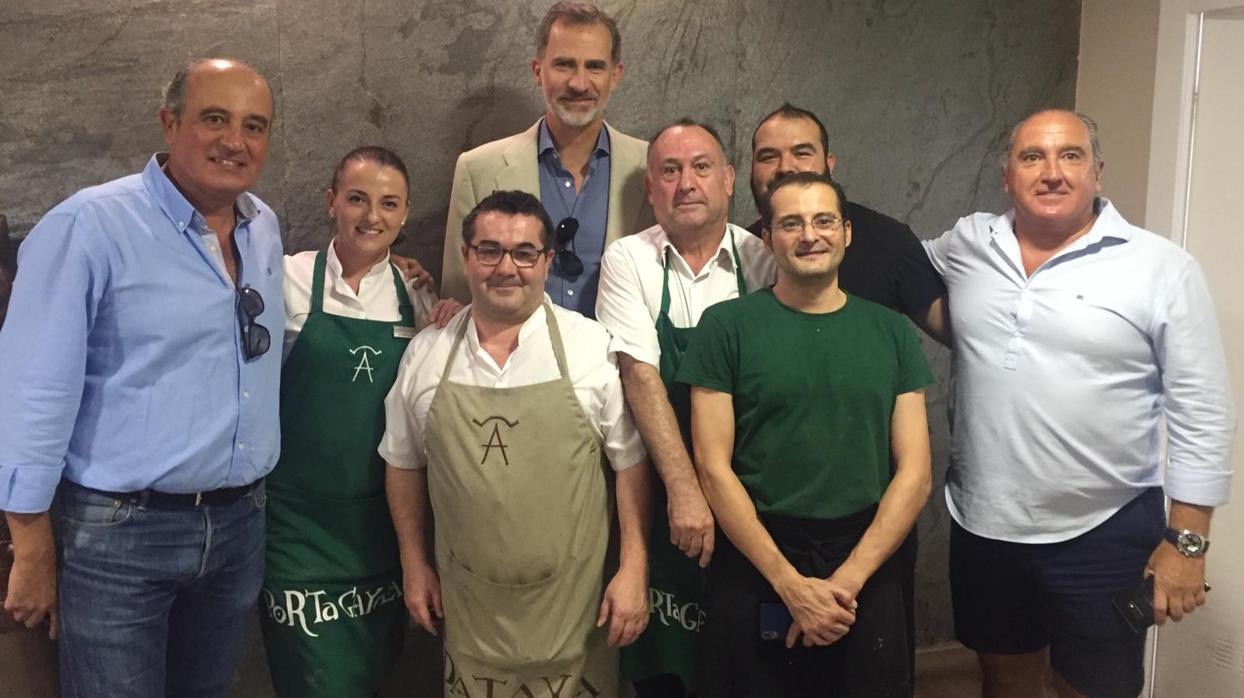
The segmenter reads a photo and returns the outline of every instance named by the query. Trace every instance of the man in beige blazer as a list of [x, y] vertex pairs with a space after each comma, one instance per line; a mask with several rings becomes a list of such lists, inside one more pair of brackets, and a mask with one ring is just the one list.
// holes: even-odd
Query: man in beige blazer
[[604, 108], [622, 76], [620, 33], [613, 19], [589, 3], [558, 2], [549, 10], [539, 28], [536, 56], [531, 61], [532, 76], [545, 97], [546, 115], [524, 132], [476, 147], [460, 156], [456, 164], [446, 227], [441, 296], [470, 302], [462, 264], [462, 221], [479, 200], [496, 190], [521, 190], [537, 195], [557, 227], [553, 245], [557, 252], [545, 288], [553, 302], [594, 318], [600, 258], [607, 243], [655, 224], [643, 187], [647, 142], [621, 133], [604, 122]]

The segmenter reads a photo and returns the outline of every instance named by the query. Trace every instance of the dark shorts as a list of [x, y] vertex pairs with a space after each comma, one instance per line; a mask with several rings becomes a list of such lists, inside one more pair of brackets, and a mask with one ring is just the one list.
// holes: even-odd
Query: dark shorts
[[1142, 493], [1097, 527], [1071, 540], [1046, 544], [1011, 543], [979, 537], [953, 522], [950, 551], [950, 574], [956, 636], [962, 644], [975, 651], [994, 654], [1017, 654], [1033, 652], [1049, 647], [1051, 664], [1060, 677], [1089, 698], [1135, 698], [1143, 687], [1143, 657], [1146, 636], [1134, 633], [1113, 606], [1112, 599], [1139, 584], [1149, 556], [1161, 540], [1165, 522], [1164, 499], [1161, 488], [1152, 488]]

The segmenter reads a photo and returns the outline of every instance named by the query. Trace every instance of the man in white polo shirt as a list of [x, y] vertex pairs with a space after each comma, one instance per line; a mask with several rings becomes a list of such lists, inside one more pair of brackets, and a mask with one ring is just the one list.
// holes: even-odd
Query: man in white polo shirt
[[[1221, 341], [1209, 292], [1197, 262], [1166, 239], [1128, 224], [1110, 202], [1098, 197], [1103, 161], [1093, 121], [1062, 109], [1034, 113], [1013, 129], [1002, 180], [1015, 208], [1002, 216], [977, 212], [925, 247], [949, 290], [955, 382], [952, 455], [946, 491], [953, 524], [950, 567], [957, 637], [980, 655], [986, 698], [1040, 696], [1047, 667], [1053, 667], [1060, 696], [1134, 697], [1143, 687], [1144, 631], [1133, 629], [1113, 605], [1114, 598], [1141, 587], [1143, 577], [1152, 575], [1154, 620], [1179, 619], [1205, 602], [1205, 554], [1212, 510], [1227, 501], [1230, 485], [1229, 461], [1234, 419]], [[1163, 511], [1163, 491], [1170, 499], [1169, 527]], [[1164, 455], [1160, 431], [1164, 422], [1168, 438]]]

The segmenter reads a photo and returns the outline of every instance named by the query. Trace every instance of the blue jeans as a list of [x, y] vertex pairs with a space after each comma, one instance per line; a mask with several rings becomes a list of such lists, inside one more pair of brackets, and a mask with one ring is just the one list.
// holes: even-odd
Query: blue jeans
[[65, 482], [60, 491], [59, 543], [60, 667], [62, 695], [68, 698], [92, 698], [96, 696], [158, 697], [227, 696], [241, 649], [242, 640], [262, 583], [266, 494], [262, 485], [229, 505], [170, 510], [142, 507]]

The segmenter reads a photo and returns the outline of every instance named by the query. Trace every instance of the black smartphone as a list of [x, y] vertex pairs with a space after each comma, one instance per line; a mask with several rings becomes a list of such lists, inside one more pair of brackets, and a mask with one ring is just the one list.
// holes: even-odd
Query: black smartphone
[[759, 607], [759, 636], [762, 641], [783, 641], [793, 621], [791, 614], [785, 605], [780, 602], [760, 602]]
[[1154, 579], [1152, 575], [1144, 578], [1138, 586], [1113, 599], [1113, 603], [1116, 609], [1135, 633], [1139, 635], [1144, 635], [1149, 627], [1155, 623], [1153, 603], [1154, 589]]

